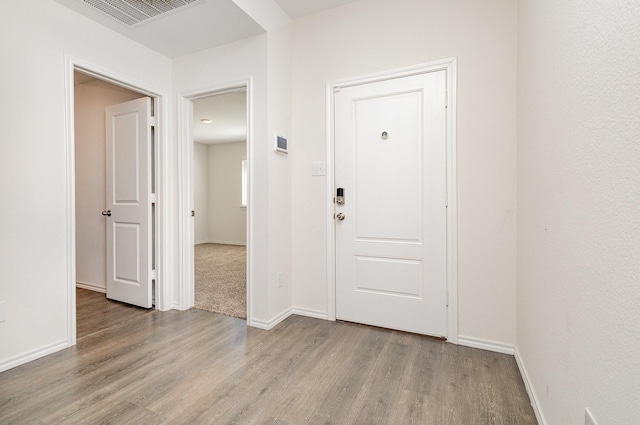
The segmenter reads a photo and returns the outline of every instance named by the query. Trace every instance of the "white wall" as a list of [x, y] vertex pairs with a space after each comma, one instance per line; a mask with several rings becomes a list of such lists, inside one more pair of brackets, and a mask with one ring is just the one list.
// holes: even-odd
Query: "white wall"
[[75, 131], [76, 177], [75, 181], [76, 197], [76, 282], [85, 288], [106, 292], [106, 220], [100, 213], [105, 210], [106, 194], [106, 184], [105, 173], [106, 164], [105, 107], [142, 97], [142, 95], [98, 79], [87, 83], [75, 85]]
[[[250, 184], [253, 192], [249, 205], [251, 218], [249, 220], [254, 239], [249, 239], [248, 256], [254, 272], [248, 275], [251, 287], [249, 304], [250, 316], [254, 322], [261, 325], [270, 322], [268, 274], [269, 197], [268, 158], [270, 145], [267, 130], [267, 35], [255, 37], [174, 59], [173, 78], [175, 91], [178, 95], [196, 92], [204, 92], [246, 79], [251, 79], [251, 86], [248, 94], [252, 110], [249, 143]], [[174, 297], [179, 298], [178, 288], [175, 288]]]
[[[270, 292], [274, 295], [269, 298], [269, 309], [272, 319], [290, 310], [293, 305], [293, 286], [299, 284], [293, 279], [292, 250], [292, 167], [296, 160], [296, 146], [298, 142], [292, 134], [292, 25], [287, 25], [271, 31], [267, 34], [268, 104], [267, 108], [268, 118], [267, 145], [269, 167], [269, 237], [268, 246], [269, 264], [268, 275]], [[278, 153], [274, 151], [276, 133], [289, 138], [289, 154]], [[278, 273], [282, 273], [282, 287], [278, 287], [276, 278]]]
[[0, 44], [1, 67], [0, 90], [0, 196], [5, 202], [0, 223], [0, 300], [6, 301], [6, 321], [0, 325], [0, 370], [66, 346], [71, 336], [68, 290], [75, 273], [67, 267], [71, 231], [68, 227], [67, 158], [65, 139], [65, 53], [154, 88], [160, 93], [171, 93], [171, 64], [170, 60], [91, 21], [50, 0], [28, 0], [17, 2], [3, 2], [0, 8], [0, 38], [7, 41]]
[[482, 2], [471, 0], [442, 1], [430, 0], [370, 0], [358, 2], [294, 21], [293, 46], [293, 146], [295, 158], [293, 165], [293, 255], [295, 290], [294, 304], [304, 309], [327, 312], [327, 233], [326, 224], [328, 204], [325, 178], [311, 176], [311, 162], [326, 159], [327, 146], [325, 85], [329, 81], [351, 77], [453, 57], [458, 57], [458, 114], [457, 139], [458, 189], [459, 335], [514, 345], [515, 339], [516, 147], [516, 2], [505, 0]]
[[210, 242], [209, 215], [209, 159], [208, 146], [201, 143], [194, 143], [194, 209], [196, 212], [194, 219], [194, 242], [197, 244]]
[[208, 206], [209, 216], [208, 214], [209, 242], [242, 245], [246, 245], [246, 208], [242, 207], [242, 172], [241, 163], [246, 157], [246, 142], [228, 143], [207, 145], [209, 186]]
[[584, 410], [588, 406], [600, 425], [623, 425], [640, 423], [640, 137], [640, 4], [633, 0], [571, 2], [520, 0], [519, 6], [518, 117], [518, 236], [517, 347], [546, 424], [580, 425], [584, 423]]

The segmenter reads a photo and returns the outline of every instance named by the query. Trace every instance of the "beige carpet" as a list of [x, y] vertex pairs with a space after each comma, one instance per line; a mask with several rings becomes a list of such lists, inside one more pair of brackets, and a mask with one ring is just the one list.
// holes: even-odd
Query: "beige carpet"
[[246, 246], [215, 244], [197, 244], [195, 248], [195, 308], [240, 318], [246, 319]]

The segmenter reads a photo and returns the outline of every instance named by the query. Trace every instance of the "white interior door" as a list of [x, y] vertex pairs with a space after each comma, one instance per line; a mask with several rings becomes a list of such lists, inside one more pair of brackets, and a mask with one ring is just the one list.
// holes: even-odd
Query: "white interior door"
[[152, 307], [152, 165], [151, 98], [141, 98], [106, 108], [106, 135], [107, 155], [106, 176], [107, 186], [106, 190], [107, 222], [107, 298], [148, 308]]
[[446, 225], [446, 71], [440, 71], [342, 88], [335, 95], [335, 185], [344, 190], [344, 204], [335, 204], [336, 266], [336, 319], [437, 336], [447, 337]]

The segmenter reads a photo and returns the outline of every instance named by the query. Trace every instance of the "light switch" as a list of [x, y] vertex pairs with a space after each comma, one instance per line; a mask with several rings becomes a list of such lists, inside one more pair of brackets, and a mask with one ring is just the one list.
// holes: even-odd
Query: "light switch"
[[325, 162], [320, 161], [318, 162], [313, 162], [313, 170], [312, 175], [315, 176], [324, 176], [326, 175], [325, 168]]

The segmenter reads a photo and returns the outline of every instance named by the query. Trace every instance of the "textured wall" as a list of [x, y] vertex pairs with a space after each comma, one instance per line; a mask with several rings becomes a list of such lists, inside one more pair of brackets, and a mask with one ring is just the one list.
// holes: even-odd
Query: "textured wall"
[[550, 425], [580, 425], [584, 423], [584, 409], [588, 406], [600, 425], [640, 424], [640, 4], [631, 0], [571, 2], [524, 0], [519, 3], [518, 105], [518, 251], [517, 346], [546, 423]]

